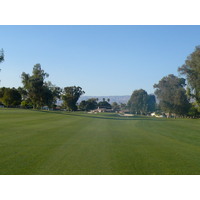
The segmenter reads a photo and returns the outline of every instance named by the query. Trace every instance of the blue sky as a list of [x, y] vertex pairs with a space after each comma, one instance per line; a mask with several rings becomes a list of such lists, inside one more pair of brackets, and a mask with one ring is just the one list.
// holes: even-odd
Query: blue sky
[[0, 74], [1, 86], [10, 87], [15, 87], [22, 86], [20, 77], [22, 72], [31, 73], [33, 67], [36, 63], [40, 63], [43, 69], [50, 75], [48, 80], [60, 87], [70, 86], [74, 85], [82, 87], [86, 95], [130, 95], [136, 89], [144, 89], [149, 93], [154, 93], [153, 84], [158, 82], [162, 77], [172, 73], [178, 75], [177, 68], [183, 64], [187, 56], [194, 51], [196, 45], [200, 45], [200, 26], [102, 26], [60, 26], [0, 26], [0, 48], [3, 48], [5, 52], [5, 62], [0, 64], [2, 70]]

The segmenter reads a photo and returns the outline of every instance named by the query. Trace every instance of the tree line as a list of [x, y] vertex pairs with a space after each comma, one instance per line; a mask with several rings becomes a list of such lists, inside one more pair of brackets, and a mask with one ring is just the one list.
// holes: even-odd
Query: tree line
[[[20, 106], [26, 108], [40, 109], [45, 106], [52, 108], [56, 107], [56, 103], [59, 99], [63, 100], [62, 107], [69, 111], [83, 110], [87, 111], [96, 109], [98, 107], [102, 107], [108, 109], [112, 109], [116, 111], [128, 109], [131, 113], [140, 114], [148, 114], [153, 112], [164, 113], [168, 113], [169, 117], [172, 114], [179, 116], [192, 116], [196, 117], [200, 116], [200, 46], [196, 46], [194, 52], [189, 55], [182, 66], [178, 68], [178, 72], [185, 78], [174, 76], [176, 75], [170, 74], [162, 78], [159, 82], [153, 85], [155, 90], [154, 94], [148, 94], [145, 90], [141, 89], [133, 91], [131, 97], [126, 105], [114, 103], [111, 105], [108, 100], [99, 101], [95, 98], [88, 99], [87, 101], [82, 101], [79, 105], [77, 104], [79, 97], [85, 93], [80, 86], [69, 86], [62, 88], [52, 84], [50, 81], [44, 81], [49, 75], [42, 69], [40, 64], [35, 64], [31, 75], [23, 72], [21, 76], [23, 87], [15, 88], [6, 88], [4, 87], [0, 88], [0, 102], [6, 106], [11, 107]], [[0, 62], [4, 62], [4, 53], [2, 49], [0, 52]]]
[[63, 100], [62, 108], [69, 111], [83, 110], [87, 111], [95, 109], [98, 107], [103, 107], [107, 109], [111, 109], [113, 107], [109, 103], [109, 99], [106, 101], [104, 98], [103, 101], [98, 102], [98, 99], [92, 98], [86, 101], [82, 101], [78, 106], [77, 102], [81, 95], [85, 93], [80, 86], [70, 86], [62, 88], [52, 84], [50, 81], [44, 81], [49, 75], [42, 69], [40, 64], [36, 64], [33, 68], [32, 74], [31, 75], [24, 72], [21, 75], [23, 87], [14, 88], [8, 88], [4, 87], [0, 88], [0, 103], [8, 107], [19, 107], [26, 108], [41, 109], [45, 106], [52, 109], [56, 108], [57, 100]]
[[77, 111], [77, 102], [80, 96], [85, 93], [81, 87], [72, 86], [68, 87], [61, 88], [57, 86], [52, 84], [50, 81], [46, 82], [45, 80], [49, 75], [42, 69], [40, 64], [36, 64], [33, 68], [32, 75], [23, 72], [21, 76], [23, 87], [15, 88], [0, 88], [0, 99], [2, 103], [6, 106], [10, 107], [15, 106], [20, 106], [24, 108], [28, 108], [41, 109], [45, 106], [52, 108], [56, 107], [57, 99], [63, 99], [63, 105], [67, 110], [72, 111]]
[[149, 103], [149, 98], [147, 93], [143, 89], [134, 91], [128, 103], [129, 109], [134, 113], [141, 113], [145, 114], [149, 112], [148, 105], [153, 109], [150, 111], [156, 111], [160, 113], [164, 112], [171, 116], [172, 114], [176, 116], [187, 116], [200, 117], [200, 46], [197, 46], [194, 51], [194, 52], [189, 55], [182, 66], [178, 68], [178, 72], [186, 78], [181, 78], [171, 74], [162, 78], [158, 83], [154, 84], [155, 91], [154, 94], [157, 99], [157, 103], [153, 96], [152, 99]]

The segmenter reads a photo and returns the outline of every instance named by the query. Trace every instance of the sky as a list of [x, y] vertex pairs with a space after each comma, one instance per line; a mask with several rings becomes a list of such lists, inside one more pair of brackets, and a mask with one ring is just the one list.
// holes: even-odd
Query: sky
[[166, 75], [171, 74], [179, 75], [177, 70], [184, 62], [188, 55], [192, 53], [197, 45], [200, 45], [200, 26], [138, 26], [134, 25], [124, 26], [70, 26], [66, 25], [60, 26], [12, 26], [10, 25], [6, 26], [0, 25], [0, 48], [3, 48], [5, 53], [5, 62], [0, 64], [1, 71], [0, 74], [0, 87], [17, 87], [22, 86], [21, 79], [22, 72], [31, 73], [34, 65], [40, 63], [45, 72], [49, 73], [49, 78], [47, 80], [60, 87], [74, 86], [80, 86], [85, 92], [85, 96], [103, 96], [126, 95], [131, 95], [134, 90], [139, 89], [143, 89], [150, 93], [154, 92], [153, 85]]

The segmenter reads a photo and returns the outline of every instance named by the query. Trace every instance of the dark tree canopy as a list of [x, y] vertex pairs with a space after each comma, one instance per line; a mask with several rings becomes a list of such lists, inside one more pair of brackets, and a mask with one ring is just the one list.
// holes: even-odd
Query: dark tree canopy
[[100, 101], [97, 106], [100, 108], [112, 109], [111, 108], [113, 107], [108, 103], [109, 102], [104, 99], [106, 98], [103, 98], [103, 101]]
[[175, 75], [171, 74], [167, 76], [162, 78], [159, 82], [158, 84], [154, 84], [154, 88], [156, 89], [155, 93], [157, 97], [159, 100], [159, 104], [162, 110], [169, 113], [173, 113], [177, 114], [182, 115], [186, 114], [188, 110], [190, 105], [188, 99], [187, 100], [186, 90], [184, 89], [185, 83], [185, 79], [176, 77]]
[[81, 110], [90, 111], [88, 110], [93, 110], [97, 108], [97, 99], [95, 98], [90, 98], [92, 99], [88, 99], [87, 101], [84, 100], [80, 102], [79, 109]]
[[23, 88], [22, 87], [18, 87], [18, 89], [17, 89], [20, 94], [22, 98], [22, 100], [23, 100], [27, 99], [27, 95], [28, 95], [27, 91]]
[[3, 96], [6, 89], [7, 88], [3, 87], [1, 88], [0, 89], [0, 100], [1, 100]]
[[142, 89], [138, 90], [135, 90], [132, 94], [130, 99], [128, 103], [128, 106], [131, 112], [133, 113], [142, 114], [147, 113], [148, 109], [148, 95], [146, 91]]
[[56, 86], [57, 85], [54, 85], [49, 81], [44, 83], [44, 89], [45, 87], [46, 91], [49, 90], [48, 92], [50, 96], [50, 92], [51, 93], [51, 97], [48, 104], [45, 104], [49, 106], [53, 104], [51, 103], [56, 104], [57, 100], [60, 99], [62, 90], [61, 88]]
[[194, 52], [188, 56], [185, 62], [182, 66], [178, 68], [178, 71], [183, 75], [185, 75], [188, 83], [188, 87], [190, 88], [190, 92], [188, 93], [191, 97], [195, 98], [198, 103], [200, 104], [200, 46], [197, 46]]
[[86, 100], [82, 100], [84, 101], [81, 101], [79, 105], [79, 109], [83, 111], [87, 111], [87, 105], [88, 105]]
[[3, 88], [1, 91], [1, 96], [0, 98], [2, 102], [5, 106], [17, 106], [21, 104], [21, 96], [17, 89], [13, 88]]
[[85, 93], [82, 89], [81, 87], [72, 86], [70, 87], [65, 87], [63, 93], [62, 97], [64, 105], [69, 111], [76, 111], [77, 109], [77, 102], [81, 95]]
[[151, 94], [148, 95], [147, 104], [147, 111], [150, 113], [154, 112], [156, 109], [156, 100], [155, 95]]

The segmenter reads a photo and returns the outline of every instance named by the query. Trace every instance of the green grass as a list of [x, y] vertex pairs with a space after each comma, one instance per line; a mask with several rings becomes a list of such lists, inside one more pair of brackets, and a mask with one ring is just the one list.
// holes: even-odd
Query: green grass
[[57, 112], [46, 112], [11, 109], [0, 109], [0, 174], [140, 174], [200, 174], [200, 120], [182, 119], [159, 119], [148, 117], [120, 117], [115, 114], [97, 114]]

